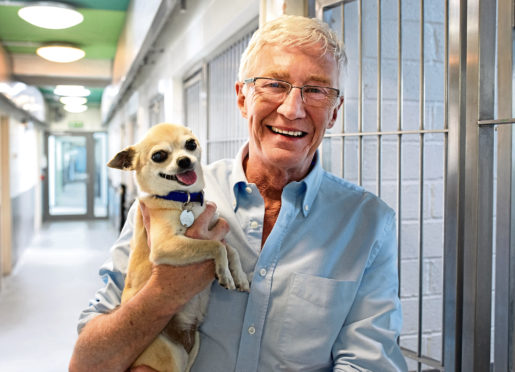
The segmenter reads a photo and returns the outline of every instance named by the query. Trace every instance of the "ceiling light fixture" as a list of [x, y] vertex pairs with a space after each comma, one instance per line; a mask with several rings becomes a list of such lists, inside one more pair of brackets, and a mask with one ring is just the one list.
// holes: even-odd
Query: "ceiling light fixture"
[[83, 97], [71, 96], [64, 96], [59, 99], [59, 100], [62, 104], [67, 105], [83, 105], [87, 103], [87, 98]]
[[62, 96], [84, 97], [91, 95], [91, 91], [87, 89], [83, 86], [77, 85], [57, 85], [53, 92], [57, 95]]
[[74, 113], [81, 113], [87, 110], [88, 108], [87, 106], [83, 105], [64, 105], [63, 107], [67, 112]]
[[39, 56], [51, 62], [66, 63], [74, 62], [84, 57], [85, 53], [82, 49], [66, 44], [54, 44], [50, 45], [46, 45], [38, 48], [36, 52]]
[[82, 22], [84, 17], [74, 8], [66, 4], [54, 2], [38, 2], [19, 9], [18, 14], [25, 21], [38, 27], [50, 29], [64, 29], [72, 27]]

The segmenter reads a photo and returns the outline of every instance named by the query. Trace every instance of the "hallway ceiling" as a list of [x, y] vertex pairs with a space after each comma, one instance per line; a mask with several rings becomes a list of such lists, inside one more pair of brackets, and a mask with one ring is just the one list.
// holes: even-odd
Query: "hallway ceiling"
[[[43, 94], [46, 100], [52, 102], [55, 98], [52, 92], [56, 84], [64, 84], [83, 85], [93, 93], [88, 98], [89, 103], [100, 102], [103, 88], [112, 82], [112, 67], [119, 37], [124, 25], [126, 13], [130, 0], [76, 0], [58, 1], [75, 7], [84, 17], [84, 21], [80, 24], [70, 28], [61, 30], [44, 29], [31, 25], [20, 18], [17, 13], [20, 8], [29, 3], [34, 3], [38, 1], [10, 1], [0, 0], [0, 43], [10, 59], [12, 73], [11, 80], [23, 82], [27, 84], [37, 86]], [[36, 49], [43, 44], [48, 42], [65, 42], [77, 45], [86, 52], [86, 56], [77, 62], [67, 63], [57, 63], [47, 61], [36, 55]]]

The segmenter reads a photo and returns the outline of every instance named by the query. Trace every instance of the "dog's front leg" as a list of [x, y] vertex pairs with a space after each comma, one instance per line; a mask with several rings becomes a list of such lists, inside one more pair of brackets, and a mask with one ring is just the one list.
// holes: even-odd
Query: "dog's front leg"
[[229, 267], [227, 253], [225, 246], [218, 241], [193, 239], [184, 236], [165, 234], [163, 230], [160, 232], [152, 226], [151, 233], [152, 245], [151, 249], [150, 260], [155, 264], [165, 264], [178, 266], [201, 262], [210, 259], [215, 259], [215, 264], [216, 276], [220, 284], [224, 287], [232, 290], [236, 289]]
[[236, 288], [240, 291], [248, 292], [250, 289], [249, 281], [246, 274], [242, 268], [240, 258], [237, 250], [230, 246], [226, 245], [227, 254], [229, 266]]

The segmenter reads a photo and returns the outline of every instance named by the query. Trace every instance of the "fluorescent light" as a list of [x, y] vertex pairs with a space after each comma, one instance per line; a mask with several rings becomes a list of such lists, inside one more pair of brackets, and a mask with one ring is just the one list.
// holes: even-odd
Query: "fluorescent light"
[[65, 105], [83, 105], [87, 103], [87, 98], [83, 97], [73, 96], [64, 96], [60, 98], [60, 102]]
[[71, 46], [63, 44], [64, 45], [59, 45], [51, 45], [43, 46], [37, 49], [36, 53], [41, 57], [47, 60], [54, 62], [63, 63], [67, 63], [77, 61], [85, 56], [85, 52], [81, 49]]
[[77, 25], [83, 21], [83, 15], [72, 7], [65, 4], [53, 2], [40, 2], [22, 8], [18, 11], [18, 15], [24, 20], [38, 27], [50, 29], [65, 29]]
[[88, 96], [92, 93], [87, 89], [83, 86], [77, 85], [57, 85], [53, 92], [57, 95], [62, 96], [66, 96], [83, 97]]
[[88, 109], [87, 106], [83, 105], [65, 105], [63, 106], [64, 110], [65, 110], [71, 113], [81, 113], [87, 110]]

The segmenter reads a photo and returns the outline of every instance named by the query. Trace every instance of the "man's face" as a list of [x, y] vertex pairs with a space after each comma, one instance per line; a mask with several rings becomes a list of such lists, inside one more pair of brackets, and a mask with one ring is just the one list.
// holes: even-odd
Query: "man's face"
[[[337, 116], [337, 112], [343, 101], [342, 97], [338, 98], [335, 103], [319, 107], [312, 107], [303, 102], [300, 89], [293, 88], [283, 102], [274, 102], [255, 91], [254, 87], [251, 83], [246, 88], [240, 81], [236, 86], [239, 106], [243, 116], [249, 120], [249, 162], [263, 169], [276, 169], [290, 174], [290, 179], [300, 179], [308, 173], [315, 152], [322, 140], [326, 129], [333, 126]], [[246, 77], [268, 77], [287, 81], [295, 86], [312, 85], [330, 87], [338, 87], [338, 72], [335, 58], [328, 54], [321, 57], [319, 48], [306, 49], [290, 48], [274, 45], [267, 45], [258, 53]]]

